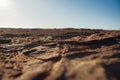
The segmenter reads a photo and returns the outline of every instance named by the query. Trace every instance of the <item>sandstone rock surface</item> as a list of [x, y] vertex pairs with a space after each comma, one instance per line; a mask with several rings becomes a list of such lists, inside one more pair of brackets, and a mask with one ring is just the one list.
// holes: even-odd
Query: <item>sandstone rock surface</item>
[[28, 29], [0, 29], [0, 80], [120, 80], [120, 31], [109, 30], [99, 30], [79, 29]]

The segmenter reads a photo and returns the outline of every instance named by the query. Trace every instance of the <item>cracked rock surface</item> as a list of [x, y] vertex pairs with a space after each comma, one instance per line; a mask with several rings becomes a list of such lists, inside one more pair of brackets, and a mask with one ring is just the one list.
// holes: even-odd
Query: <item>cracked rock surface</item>
[[120, 31], [95, 30], [83, 29], [0, 29], [0, 80], [120, 80]]

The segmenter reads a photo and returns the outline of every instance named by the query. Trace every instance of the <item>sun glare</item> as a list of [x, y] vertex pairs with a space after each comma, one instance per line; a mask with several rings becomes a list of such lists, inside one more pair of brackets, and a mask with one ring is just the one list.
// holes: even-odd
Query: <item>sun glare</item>
[[11, 7], [10, 6], [10, 0], [0, 0], [0, 8], [4, 8], [3, 9]]

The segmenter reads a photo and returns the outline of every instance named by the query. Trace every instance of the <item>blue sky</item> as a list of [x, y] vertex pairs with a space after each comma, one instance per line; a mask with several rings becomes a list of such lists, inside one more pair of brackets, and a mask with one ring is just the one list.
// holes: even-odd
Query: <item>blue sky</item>
[[120, 0], [0, 0], [0, 27], [2, 28], [6, 27], [15, 28], [67, 28], [82, 28], [101, 29], [113, 29], [120, 30]]

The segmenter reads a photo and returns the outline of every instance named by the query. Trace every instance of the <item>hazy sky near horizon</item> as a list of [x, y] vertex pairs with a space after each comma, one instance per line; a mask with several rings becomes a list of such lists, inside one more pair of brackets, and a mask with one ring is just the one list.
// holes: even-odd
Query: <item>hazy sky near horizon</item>
[[40, 28], [63, 28], [67, 27], [72, 28], [82, 28], [101, 29], [113, 29], [120, 30], [120, 0], [0, 0], [0, 28]]

